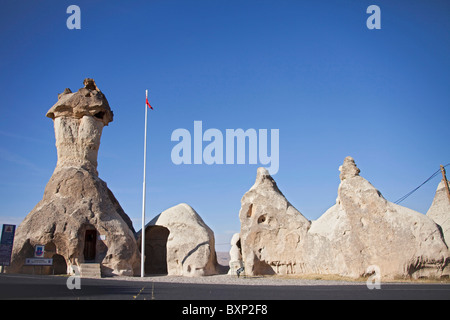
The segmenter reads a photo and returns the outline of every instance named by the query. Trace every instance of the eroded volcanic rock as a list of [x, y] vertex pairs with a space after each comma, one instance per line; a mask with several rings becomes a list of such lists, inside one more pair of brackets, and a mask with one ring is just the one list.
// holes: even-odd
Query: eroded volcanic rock
[[83, 88], [74, 93], [67, 89], [59, 95], [56, 104], [48, 111], [47, 116], [53, 120], [54, 124], [58, 161], [54, 172], [45, 189], [43, 198], [27, 216], [17, 229], [12, 258], [12, 265], [8, 268], [8, 272], [25, 272], [24, 268], [25, 259], [33, 256], [35, 244], [45, 245], [45, 257], [54, 258], [55, 267], [62, 273], [73, 273], [73, 267], [85, 262], [96, 262], [101, 264], [102, 275], [132, 275], [139, 272], [139, 254], [131, 221], [103, 180], [98, 177], [97, 166], [97, 157], [103, 127], [113, 120], [113, 115], [105, 96], [97, 87], [93, 79], [85, 79]]
[[439, 277], [448, 274], [449, 253], [439, 228], [432, 219], [418, 212], [395, 204], [386, 200], [379, 191], [365, 179], [359, 175], [360, 171], [351, 157], [347, 157], [340, 169], [341, 173], [336, 204], [329, 209], [317, 220], [310, 222], [297, 210], [293, 207], [280, 191], [272, 177], [262, 168], [258, 169], [256, 181], [250, 190], [243, 196], [239, 215], [241, 223], [240, 237], [242, 254], [246, 274], [334, 274], [352, 277], [366, 276], [370, 266], [377, 265], [383, 278], [408, 277]]

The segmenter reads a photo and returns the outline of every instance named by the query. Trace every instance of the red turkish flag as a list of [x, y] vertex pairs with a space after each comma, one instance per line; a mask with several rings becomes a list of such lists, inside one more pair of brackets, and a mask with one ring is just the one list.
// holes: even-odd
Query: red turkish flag
[[149, 108], [153, 110], [153, 109], [149, 102], [148, 103], [148, 99], [146, 96], [146, 104]]

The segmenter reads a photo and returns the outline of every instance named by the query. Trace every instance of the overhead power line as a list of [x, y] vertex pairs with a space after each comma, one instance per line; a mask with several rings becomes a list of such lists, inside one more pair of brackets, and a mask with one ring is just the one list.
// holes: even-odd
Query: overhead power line
[[[393, 203], [398, 204], [403, 201], [410, 196], [421, 187], [432, 179], [436, 176], [441, 172], [441, 169], [440, 169], [435, 172], [428, 178], [422, 183], [417, 187], [400, 198]], [[444, 168], [450, 165], [450, 163], [447, 164], [443, 166]]]

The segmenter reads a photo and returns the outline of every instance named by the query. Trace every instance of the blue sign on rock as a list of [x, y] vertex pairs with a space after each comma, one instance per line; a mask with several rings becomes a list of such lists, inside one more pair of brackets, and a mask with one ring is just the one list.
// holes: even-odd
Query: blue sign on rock
[[43, 258], [44, 256], [45, 246], [43, 245], [36, 245], [35, 250], [35, 258]]
[[0, 244], [0, 265], [5, 266], [9, 266], [10, 264], [11, 257], [14, 239], [16, 225], [11, 225], [5, 224], [7, 225], [3, 225], [2, 232], [2, 234]]

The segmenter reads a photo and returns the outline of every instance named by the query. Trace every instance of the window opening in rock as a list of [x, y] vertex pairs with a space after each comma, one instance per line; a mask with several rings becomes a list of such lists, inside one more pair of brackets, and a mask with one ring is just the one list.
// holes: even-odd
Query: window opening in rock
[[253, 204], [250, 204], [249, 208], [247, 212], [247, 218], [250, 218], [252, 216], [253, 210]]
[[266, 216], [264, 215], [260, 216], [258, 219], [258, 223], [264, 223], [266, 220]]
[[99, 112], [94, 115], [94, 117], [98, 118], [98, 119], [102, 120], [105, 114], [103, 111], [101, 112]]

